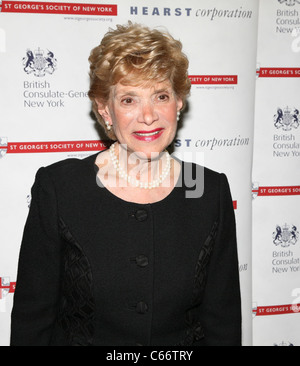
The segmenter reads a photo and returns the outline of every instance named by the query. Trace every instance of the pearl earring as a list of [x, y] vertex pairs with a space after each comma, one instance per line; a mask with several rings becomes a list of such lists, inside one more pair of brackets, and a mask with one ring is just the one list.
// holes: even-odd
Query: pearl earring
[[179, 110], [177, 113], [177, 121], [181, 120], [180, 119], [180, 114], [181, 114]]
[[111, 126], [108, 121], [105, 121], [106, 127], [109, 132], [111, 130]]

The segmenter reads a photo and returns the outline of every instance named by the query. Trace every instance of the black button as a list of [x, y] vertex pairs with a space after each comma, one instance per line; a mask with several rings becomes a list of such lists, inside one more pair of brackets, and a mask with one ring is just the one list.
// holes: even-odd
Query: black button
[[146, 256], [142, 255], [139, 256], [135, 259], [138, 266], [143, 268], [148, 266], [149, 262], [148, 258]]
[[136, 306], [136, 312], [140, 314], [144, 314], [147, 313], [148, 309], [148, 305], [144, 302], [139, 302]]
[[137, 210], [134, 216], [135, 216], [136, 220], [141, 222], [147, 220], [148, 215], [146, 211], [144, 210]]

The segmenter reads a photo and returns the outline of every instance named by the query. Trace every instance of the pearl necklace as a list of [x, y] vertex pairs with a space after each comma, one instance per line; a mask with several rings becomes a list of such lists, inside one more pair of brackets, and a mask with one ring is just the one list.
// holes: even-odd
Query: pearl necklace
[[115, 144], [112, 144], [110, 148], [110, 157], [114, 166], [120, 177], [126, 180], [130, 184], [136, 187], [142, 188], [145, 189], [152, 189], [160, 186], [169, 174], [171, 169], [171, 159], [169, 154], [166, 150], [166, 154], [167, 162], [165, 168], [164, 168], [162, 173], [159, 177], [159, 178], [149, 183], [144, 183], [140, 181], [133, 178], [129, 175], [121, 168], [119, 160], [116, 155], [115, 150]]

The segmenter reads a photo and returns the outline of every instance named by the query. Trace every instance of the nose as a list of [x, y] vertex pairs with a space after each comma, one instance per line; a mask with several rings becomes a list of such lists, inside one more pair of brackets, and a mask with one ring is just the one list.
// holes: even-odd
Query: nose
[[139, 115], [138, 121], [141, 123], [145, 123], [146, 125], [150, 125], [159, 119], [159, 118], [154, 106], [150, 103], [146, 103], [141, 106], [141, 109]]

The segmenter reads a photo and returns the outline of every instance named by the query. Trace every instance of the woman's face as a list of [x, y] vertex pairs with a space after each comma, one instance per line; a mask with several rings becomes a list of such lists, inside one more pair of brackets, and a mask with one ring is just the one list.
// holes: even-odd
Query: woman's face
[[164, 150], [171, 144], [174, 139], [177, 128], [177, 112], [180, 111], [183, 105], [182, 100], [177, 98], [169, 81], [161, 83], [157, 83], [150, 87], [142, 87], [125, 86], [119, 83], [113, 86], [108, 104], [104, 111], [99, 110], [99, 113], [111, 124], [115, 134], [119, 143], [127, 146], [128, 152], [142, 153], [141, 157], [146, 155], [147, 159], [153, 157]]

